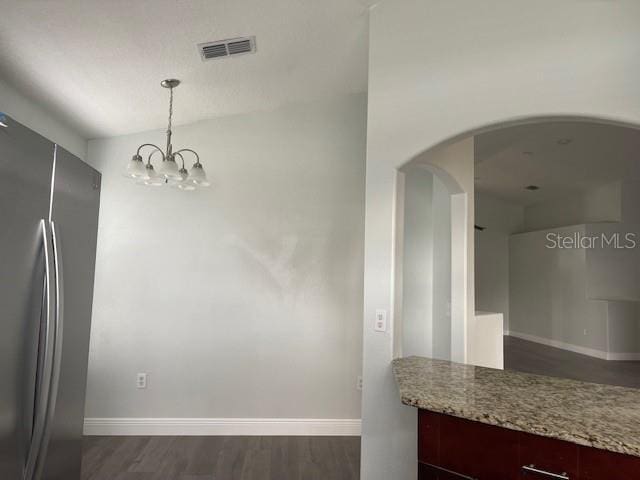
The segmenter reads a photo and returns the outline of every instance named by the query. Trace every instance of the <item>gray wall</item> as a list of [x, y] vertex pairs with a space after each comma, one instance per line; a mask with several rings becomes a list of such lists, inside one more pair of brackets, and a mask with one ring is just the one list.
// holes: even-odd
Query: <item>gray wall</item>
[[[360, 418], [360, 395], [355, 382], [361, 371], [363, 238], [366, 99], [362, 94], [286, 108], [275, 111], [221, 118], [174, 128], [174, 146], [197, 149], [213, 185], [209, 189], [191, 192], [137, 186], [121, 175], [127, 161], [141, 142], [164, 142], [162, 130], [89, 142], [89, 160], [103, 172], [103, 179], [86, 411], [88, 417]], [[136, 390], [136, 371], [149, 373], [147, 390]]]

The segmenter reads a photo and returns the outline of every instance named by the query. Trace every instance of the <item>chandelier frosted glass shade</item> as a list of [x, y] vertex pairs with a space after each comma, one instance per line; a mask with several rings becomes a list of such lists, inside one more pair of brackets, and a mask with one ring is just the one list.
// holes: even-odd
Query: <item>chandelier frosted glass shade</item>
[[158, 174], [162, 176], [168, 180], [182, 181], [183, 179], [179, 172], [179, 168], [173, 156], [170, 156], [159, 165], [158, 170]]
[[[179, 85], [181, 81], [174, 79], [168, 79], [161, 82], [162, 87], [170, 89], [169, 110], [169, 118], [167, 132], [166, 150], [164, 150], [154, 144], [146, 143], [139, 146], [136, 153], [128, 163], [124, 173], [126, 177], [133, 179], [139, 184], [153, 186], [171, 186], [185, 191], [194, 190], [198, 187], [206, 187], [210, 185], [208, 181], [198, 154], [194, 150], [187, 148], [174, 151], [171, 141], [172, 137], [173, 89]], [[195, 156], [195, 162], [189, 172], [185, 167], [184, 155], [188, 153]], [[152, 164], [153, 155], [158, 153], [162, 156], [162, 163], [157, 164], [157, 171]], [[141, 155], [142, 149], [151, 149], [145, 164]], [[176, 161], [176, 157], [181, 161], [180, 167]]]
[[139, 179], [144, 178], [147, 174], [146, 170], [145, 165], [140, 155], [134, 155], [127, 165], [125, 173], [125, 176], [131, 178], [135, 179]]
[[138, 184], [150, 186], [161, 186], [166, 183], [166, 179], [162, 176], [157, 173], [152, 165], [149, 162], [145, 167], [145, 175], [139, 179]]
[[188, 180], [187, 181], [192, 184], [197, 186], [204, 187], [209, 186], [210, 184], [207, 179], [205, 171], [200, 163], [195, 163], [189, 172]]
[[196, 189], [196, 186], [192, 183], [188, 181], [189, 174], [185, 167], [179, 169], [180, 180], [168, 180], [168, 184], [172, 187], [182, 190], [188, 191], [192, 191]]

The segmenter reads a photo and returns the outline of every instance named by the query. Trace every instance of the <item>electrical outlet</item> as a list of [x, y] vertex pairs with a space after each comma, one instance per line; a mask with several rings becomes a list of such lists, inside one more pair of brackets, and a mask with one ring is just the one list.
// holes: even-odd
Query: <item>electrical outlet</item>
[[356, 386], [357, 390], [362, 391], [363, 385], [363, 378], [362, 376], [358, 376], [357, 378], [357, 382]]
[[147, 374], [145, 373], [138, 373], [136, 379], [136, 385], [138, 389], [143, 389], [147, 388]]
[[376, 317], [375, 319], [374, 330], [378, 332], [385, 332], [387, 329], [387, 311], [382, 309], [377, 309], [375, 313]]
[[583, 330], [583, 335], [586, 336], [588, 335], [588, 330], [586, 329]]

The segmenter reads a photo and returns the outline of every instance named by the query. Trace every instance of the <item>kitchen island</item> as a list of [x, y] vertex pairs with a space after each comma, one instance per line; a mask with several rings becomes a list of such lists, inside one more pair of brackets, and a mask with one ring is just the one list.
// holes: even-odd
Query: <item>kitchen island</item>
[[501, 480], [526, 478], [535, 479], [554, 478], [558, 480], [640, 480], [640, 390], [577, 381], [504, 370], [498, 370], [420, 357], [394, 359], [393, 367], [402, 403], [419, 409], [419, 423], [418, 456], [421, 479], [456, 479]]

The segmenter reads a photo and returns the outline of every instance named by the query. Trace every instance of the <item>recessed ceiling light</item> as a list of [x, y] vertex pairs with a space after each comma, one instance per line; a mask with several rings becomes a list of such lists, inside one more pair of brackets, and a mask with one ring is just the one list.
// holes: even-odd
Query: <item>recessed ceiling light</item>
[[529, 185], [525, 187], [526, 190], [535, 191], [535, 190], [539, 190], [540, 187], [536, 185]]
[[560, 139], [556, 142], [560, 145], [566, 145], [570, 144], [573, 140], [569, 138], [563, 138], [561, 139]]

